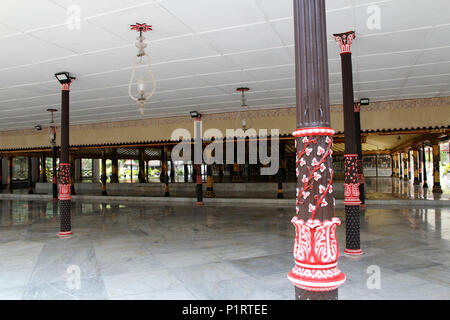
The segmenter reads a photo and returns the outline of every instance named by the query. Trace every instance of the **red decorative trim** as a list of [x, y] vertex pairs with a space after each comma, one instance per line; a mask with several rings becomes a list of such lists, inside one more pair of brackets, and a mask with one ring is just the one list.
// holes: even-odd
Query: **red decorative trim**
[[345, 249], [344, 252], [344, 254], [348, 255], [355, 256], [363, 255], [363, 251], [360, 249], [355, 250], [349, 249]]
[[360, 103], [358, 102], [359, 103], [355, 103], [354, 106], [354, 111], [355, 113], [359, 113], [360, 111]]
[[356, 37], [355, 32], [353, 31], [349, 31], [349, 32], [338, 34], [334, 34], [335, 39], [339, 46], [341, 52], [341, 56], [343, 54], [351, 54], [351, 46], [353, 41]]
[[297, 130], [293, 132], [293, 136], [296, 137], [300, 137], [314, 135], [327, 136], [331, 136], [335, 135], [335, 130], [334, 130], [330, 128], [318, 127], [316, 128], [309, 128], [297, 129]]
[[71, 83], [66, 83], [62, 84], [62, 91], [70, 91], [70, 87]]
[[70, 185], [60, 184], [59, 187], [59, 195], [58, 199], [61, 200], [70, 200], [72, 199], [71, 194]]
[[69, 236], [73, 234], [73, 233], [72, 231], [69, 231], [65, 232], [59, 232], [59, 233], [58, 235], [63, 237], [65, 236]]
[[138, 32], [143, 32], [152, 31], [152, 26], [145, 23], [141, 24], [137, 23], [134, 25], [130, 25], [131, 29], [132, 30], [136, 30]]
[[204, 206], [204, 203], [202, 202], [196, 202], [196, 205], [199, 206]]
[[330, 221], [310, 220], [306, 222], [295, 217], [291, 220], [296, 229], [296, 236], [293, 253], [297, 265], [289, 272], [288, 279], [294, 283], [297, 287], [310, 291], [330, 291], [335, 289], [346, 281], [346, 276], [337, 268], [337, 261], [339, 257], [339, 251], [338, 242], [336, 236], [336, 227], [341, 223], [338, 218], [334, 218]]

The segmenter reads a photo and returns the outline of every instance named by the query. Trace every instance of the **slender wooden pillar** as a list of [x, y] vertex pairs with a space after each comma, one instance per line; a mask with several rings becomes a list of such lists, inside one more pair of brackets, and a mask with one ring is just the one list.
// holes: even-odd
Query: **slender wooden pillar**
[[215, 193], [213, 187], [214, 182], [213, 178], [212, 169], [212, 165], [207, 165], [207, 185], [205, 195], [206, 198], [213, 198], [215, 197]]
[[110, 183], [119, 183], [119, 168], [117, 154], [117, 149], [114, 148], [112, 151], [111, 159], [112, 165], [112, 171], [110, 181]]
[[419, 177], [418, 160], [418, 150], [416, 149], [414, 150], [413, 151], [413, 162], [414, 180], [414, 185], [419, 185]]
[[173, 160], [172, 159], [170, 155], [170, 169], [171, 167], [170, 174], [170, 179], [171, 183], [175, 183], [175, 165]]
[[61, 148], [60, 163], [59, 178], [60, 182], [59, 187], [60, 217], [60, 229], [59, 236], [62, 237], [68, 236], [72, 234], [71, 221], [71, 170], [71, 164], [69, 160], [69, 127], [70, 123], [69, 118], [69, 105], [70, 83], [62, 84], [61, 120]]
[[11, 193], [13, 189], [13, 165], [14, 167], [13, 157], [9, 156], [11, 157], [8, 157], [8, 168], [9, 172], [8, 177], [8, 186]]
[[395, 155], [391, 154], [390, 156], [391, 160], [391, 177], [395, 177]]
[[101, 160], [102, 164], [102, 170], [101, 178], [102, 188], [102, 196], [106, 196], [107, 194], [106, 183], [107, 185], [107, 179], [106, 160], [106, 153], [105, 149], [102, 149], [102, 156]]
[[427, 178], [427, 174], [426, 163], [427, 165], [426, 156], [426, 152], [424, 144], [422, 147], [422, 155], [423, 173], [423, 188], [428, 188]]
[[3, 157], [0, 157], [0, 190], [3, 190]]
[[408, 157], [406, 153], [402, 153], [403, 165], [403, 175], [404, 181], [407, 181], [408, 179], [408, 165], [407, 160], [408, 162]]
[[345, 150], [345, 161], [344, 165], [345, 175], [345, 180], [344, 184], [345, 188], [344, 196], [344, 200], [346, 219], [346, 248], [343, 252], [348, 255], [362, 255], [363, 253], [360, 247], [360, 204], [361, 206], [358, 176], [358, 166], [357, 162], [358, 158], [355, 111], [354, 104], [353, 81], [351, 44], [355, 38], [355, 34], [352, 30], [348, 32], [339, 34], [334, 34], [335, 38], [339, 45], [341, 59], [344, 114]]
[[285, 165], [285, 142], [283, 139], [279, 144], [279, 169], [277, 175], [278, 189], [277, 193], [277, 197], [278, 199], [282, 199], [284, 198], [283, 185], [284, 174], [283, 173]]
[[401, 151], [399, 154], [399, 179], [402, 180], [403, 180], [404, 175], [403, 158], [403, 154]]
[[423, 169], [424, 165], [423, 160], [423, 151], [422, 146], [419, 146], [418, 149], [418, 154], [419, 178], [419, 184], [423, 183], [424, 181], [424, 177], [423, 173], [424, 173]]
[[[333, 177], [332, 160], [332, 138], [335, 133], [331, 128], [329, 101], [328, 64], [327, 46], [325, 0], [294, 0], [295, 60], [297, 107], [297, 129], [293, 134], [296, 139], [297, 156], [296, 160], [297, 186], [296, 215], [292, 220], [296, 230], [296, 236], [294, 250], [296, 265], [288, 274], [288, 279], [295, 284], [295, 298], [299, 300], [336, 300], [338, 296], [338, 288], [345, 280], [345, 276], [337, 267], [339, 252], [336, 236], [336, 227], [340, 224], [340, 220], [335, 217], [332, 184]], [[314, 234], [318, 232], [322, 232], [324, 236], [321, 241], [316, 242]], [[323, 255], [319, 252], [329, 252], [329, 255]]]
[[[204, 206], [203, 197], [203, 187], [202, 174], [203, 152], [203, 147], [201, 127], [201, 115], [195, 119], [195, 127], [194, 144], [192, 145], [193, 149], [192, 155], [193, 157], [193, 166], [195, 167], [195, 171], [196, 193], [197, 197], [196, 206]], [[198, 160], [195, 156], [196, 152], [199, 152], [201, 157]]]
[[407, 175], [408, 180], [410, 181], [412, 180], [411, 177], [412, 177], [411, 172], [411, 153], [409, 149], [407, 152], [407, 163], [408, 161], [407, 166], [408, 170]]
[[187, 183], [189, 182], [189, 173], [188, 164], [184, 163], [184, 182]]
[[145, 164], [144, 166], [145, 160], [145, 151], [143, 147], [139, 148], [139, 166], [138, 179], [139, 183], [145, 183]]
[[359, 190], [360, 194], [359, 198], [361, 202], [360, 208], [366, 208], [365, 201], [365, 182], [363, 166], [362, 142], [361, 131], [360, 108], [360, 102], [354, 104], [355, 120], [355, 133], [357, 145], [356, 147], [358, 156], [357, 163], [357, 169], [358, 175], [357, 175], [359, 186]]
[[46, 183], [48, 182], [47, 175], [46, 161], [46, 157], [45, 153], [42, 154], [41, 173], [41, 181], [42, 183]]
[[32, 157], [30, 156], [28, 156], [28, 166], [27, 170], [28, 174], [28, 194], [32, 194], [34, 193], [33, 188], [32, 168]]
[[169, 188], [169, 184], [168, 165], [168, 157], [167, 150], [168, 152], [167, 146], [163, 146], [161, 151], [162, 153], [161, 166], [162, 170], [161, 173], [162, 177], [162, 181], [164, 184], [164, 195], [165, 197], [169, 197], [170, 195]]
[[433, 153], [433, 176], [434, 180], [432, 193], [441, 193], [443, 192], [441, 187], [440, 180], [440, 146], [438, 141], [434, 141], [432, 145]]

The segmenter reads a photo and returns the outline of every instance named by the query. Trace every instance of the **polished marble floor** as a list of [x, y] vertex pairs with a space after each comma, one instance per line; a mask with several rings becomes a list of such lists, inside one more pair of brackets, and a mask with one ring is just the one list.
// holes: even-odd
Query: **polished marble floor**
[[[292, 250], [294, 229], [290, 222], [294, 209], [249, 207], [142, 206], [107, 204], [73, 203], [73, 224], [74, 236], [68, 239], [58, 239], [58, 211], [51, 202], [1, 201], [0, 206], [0, 299], [293, 299], [295, 289], [285, 276], [293, 264]], [[340, 266], [349, 279], [339, 290], [340, 299], [450, 299], [450, 208], [368, 208], [361, 217], [362, 233], [362, 247], [366, 254], [359, 261], [340, 256]], [[372, 270], [379, 271], [380, 287], [369, 289], [367, 283], [374, 284]], [[345, 226], [338, 227], [338, 237], [343, 250]], [[337, 208], [336, 213], [343, 220], [344, 210]]]

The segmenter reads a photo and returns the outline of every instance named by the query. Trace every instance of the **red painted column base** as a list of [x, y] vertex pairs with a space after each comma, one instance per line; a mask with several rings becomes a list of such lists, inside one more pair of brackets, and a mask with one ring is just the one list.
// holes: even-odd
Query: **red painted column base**
[[363, 251], [360, 249], [355, 250], [351, 249], [345, 249], [344, 252], [345, 255], [354, 256], [358, 256], [363, 255]]
[[69, 231], [65, 232], [59, 232], [58, 235], [60, 238], [67, 238], [71, 236], [72, 234], [73, 236], [73, 232], [72, 231]]

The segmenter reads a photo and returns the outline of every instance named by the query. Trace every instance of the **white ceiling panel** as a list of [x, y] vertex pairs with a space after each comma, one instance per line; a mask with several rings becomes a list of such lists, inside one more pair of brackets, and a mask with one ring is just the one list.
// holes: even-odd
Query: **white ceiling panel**
[[[46, 122], [49, 118], [47, 108], [60, 106], [60, 86], [52, 76], [59, 71], [70, 71], [78, 78], [71, 86], [71, 120], [73, 124], [142, 118], [134, 102], [127, 96], [131, 66], [137, 51], [134, 44], [137, 33], [130, 30], [130, 25], [139, 22], [153, 25], [153, 31], [146, 34], [153, 69], [157, 82], [155, 95], [147, 105], [144, 117], [169, 116], [184, 114], [195, 109], [205, 113], [231, 111], [240, 109], [240, 97], [235, 88], [242, 86], [249, 86], [248, 101], [252, 109], [270, 109], [295, 104], [294, 34], [292, 0], [165, 0], [154, 1], [132, 0], [2, 0], [0, 6], [0, 130], [28, 128], [41, 121]], [[329, 64], [330, 99], [331, 103], [342, 103], [341, 69], [338, 48], [331, 34], [355, 29], [357, 36], [352, 47], [355, 97], [370, 97], [373, 101], [450, 95], [450, 0], [425, 1], [421, 0], [327, 0], [327, 28]], [[380, 9], [380, 28], [368, 28], [369, 6]], [[80, 29], [71, 29], [66, 23], [71, 20], [69, 7], [80, 9]], [[138, 73], [145, 72], [146, 68], [137, 68]]]
[[171, 0], [162, 2], [162, 6], [166, 8], [192, 29], [196, 32], [203, 32], [216, 29], [227, 28], [234, 26], [244, 25], [264, 21], [264, 16], [258, 8], [254, 0], [229, 0], [225, 1], [221, 0]]

